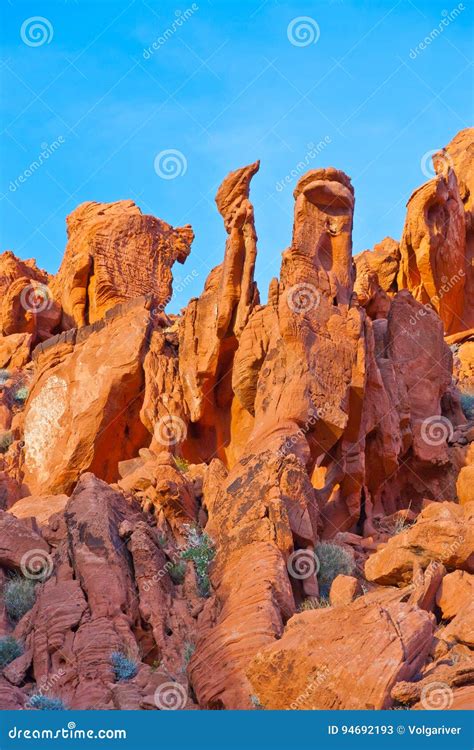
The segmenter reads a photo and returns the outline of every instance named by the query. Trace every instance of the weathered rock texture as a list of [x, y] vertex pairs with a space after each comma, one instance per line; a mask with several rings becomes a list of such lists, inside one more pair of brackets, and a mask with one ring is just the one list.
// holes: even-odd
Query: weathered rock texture
[[54, 296], [60, 301], [63, 311], [63, 328], [78, 327], [101, 320], [107, 311], [117, 304], [143, 295], [154, 294], [158, 304], [165, 306], [171, 296], [172, 273], [171, 269], [175, 261], [183, 263], [189, 254], [194, 234], [190, 226], [175, 229], [165, 222], [151, 216], [142, 214], [140, 209], [131, 200], [109, 204], [89, 202], [80, 205], [67, 219], [68, 243], [60, 270], [51, 283]]
[[[473, 687], [472, 579], [474, 571], [474, 369], [472, 301], [472, 130], [462, 132], [434, 158], [436, 176], [412, 194], [400, 243], [390, 238], [352, 258], [354, 190], [347, 174], [332, 167], [311, 170], [296, 183], [292, 241], [282, 255], [280, 275], [270, 282], [267, 304], [261, 304], [254, 276], [258, 240], [249, 188], [260, 166], [257, 161], [226, 176], [215, 197], [227, 234], [223, 263], [210, 271], [202, 293], [177, 316], [164, 313], [171, 294], [172, 264], [186, 260], [194, 234], [189, 226], [178, 229], [142, 212], [130, 201], [82, 204], [68, 219], [68, 245], [59, 273], [52, 278], [8, 252], [1, 257], [0, 420], [0, 591], [8, 593], [12, 575], [34, 578], [34, 605], [17, 621], [6, 596], [0, 602], [0, 635], [14, 635], [23, 650], [0, 674], [0, 708], [29, 709], [29, 696], [40, 689], [75, 709], [346, 709], [431, 708], [430, 684], [443, 683], [447, 707], [465, 708]], [[119, 679], [112, 665], [117, 652], [131, 661], [130, 679]]]

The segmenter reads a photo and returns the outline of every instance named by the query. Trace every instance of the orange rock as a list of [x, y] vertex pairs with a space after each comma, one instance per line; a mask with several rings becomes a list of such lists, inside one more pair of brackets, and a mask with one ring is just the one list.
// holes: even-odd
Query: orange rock
[[0, 368], [11, 369], [21, 369], [26, 365], [30, 356], [30, 351], [33, 339], [33, 335], [29, 333], [19, 333], [8, 336], [0, 336]]
[[445, 174], [451, 167], [456, 175], [459, 192], [464, 207], [466, 235], [466, 274], [463, 311], [462, 312], [462, 325], [459, 330], [468, 329], [474, 327], [474, 186], [474, 128], [467, 128], [457, 133], [450, 143], [433, 156], [433, 163], [438, 174]]
[[15, 503], [9, 508], [9, 512], [16, 517], [20, 519], [34, 518], [40, 526], [47, 523], [51, 516], [64, 510], [68, 499], [67, 495], [50, 495], [41, 497], [33, 496], [25, 497]]
[[448, 620], [452, 619], [474, 599], [474, 576], [462, 570], [457, 570], [444, 577], [436, 596], [436, 601], [442, 612], [443, 619]]
[[90, 327], [60, 335], [35, 350], [35, 374], [25, 413], [24, 438], [24, 482], [30, 494], [39, 495], [68, 493], [83, 471], [91, 470], [102, 478], [113, 482], [118, 476], [118, 462], [136, 455], [139, 448], [149, 442], [150, 437], [139, 418], [143, 395], [143, 358], [151, 321], [149, 303], [143, 298], [110, 312], [105, 320]]
[[412, 579], [413, 565], [418, 562], [425, 569], [431, 560], [439, 560], [449, 569], [461, 569], [474, 572], [474, 503], [461, 506], [454, 503], [430, 503], [422, 512], [414, 525], [392, 538], [367, 560], [365, 567], [365, 573], [367, 580], [387, 585], [407, 583]]
[[105, 313], [119, 303], [148, 294], [155, 295], [157, 305], [162, 310], [171, 297], [172, 267], [175, 261], [183, 263], [188, 256], [193, 238], [193, 233], [190, 225], [175, 229], [165, 222], [152, 216], [142, 214], [139, 208], [131, 201], [120, 201], [115, 203], [105, 203], [87, 202], [79, 206], [67, 219], [68, 243], [61, 267], [51, 283], [54, 298], [61, 302], [63, 310], [63, 329], [78, 327], [93, 323], [103, 318]]
[[395, 682], [413, 677], [428, 655], [434, 626], [434, 616], [417, 608], [399, 603], [386, 604], [366, 603], [363, 597], [346, 606], [308, 611], [294, 616], [288, 623], [282, 638], [258, 653], [247, 670], [253, 692], [266, 710], [294, 709], [343, 710], [386, 709], [392, 707], [391, 688]]
[[34, 341], [43, 341], [50, 337], [59, 327], [61, 316], [61, 310], [57, 302], [53, 301], [51, 289], [44, 284], [26, 277], [20, 277], [11, 283], [2, 302], [3, 333], [7, 336], [19, 333], [27, 333], [32, 335]]
[[331, 586], [329, 597], [331, 606], [343, 606], [351, 603], [361, 592], [360, 582], [354, 576], [342, 575], [341, 574], [336, 576]]
[[456, 487], [458, 499], [461, 504], [465, 504], [474, 502], [474, 463], [467, 466], [462, 467], [458, 476]]
[[249, 200], [250, 181], [260, 166], [257, 162], [229, 174], [218, 190], [216, 201], [228, 234], [223, 265], [213, 269], [207, 278], [203, 292], [199, 298], [190, 301], [179, 329], [180, 337], [179, 369], [185, 399], [192, 422], [200, 424], [189, 436], [185, 452], [195, 463], [207, 460], [216, 455], [227, 463], [228, 457], [234, 459], [231, 441], [239, 441], [240, 430], [248, 434], [249, 420], [244, 418], [240, 421], [240, 411], [232, 408], [233, 396], [231, 384], [233, 359], [239, 338], [253, 308], [258, 302], [258, 291], [253, 278], [257, 237], [255, 233], [253, 207]]
[[406, 288], [423, 304], [434, 308], [440, 316], [447, 334], [452, 334], [470, 326], [463, 318], [466, 275], [466, 225], [463, 205], [454, 170], [448, 169], [412, 193], [407, 206], [407, 214], [400, 247], [401, 259], [398, 281], [398, 288]]

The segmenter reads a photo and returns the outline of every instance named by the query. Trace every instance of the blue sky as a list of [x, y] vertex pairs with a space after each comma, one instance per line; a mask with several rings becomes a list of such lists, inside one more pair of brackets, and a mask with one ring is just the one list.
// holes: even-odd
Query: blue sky
[[[85, 200], [110, 201], [131, 198], [143, 209], [175, 225], [191, 223], [197, 237], [185, 266], [175, 265], [175, 278], [182, 282], [168, 309], [176, 312], [201, 291], [208, 271], [222, 260], [226, 233], [213, 200], [217, 187], [227, 172], [260, 158], [262, 165], [251, 186], [260, 248], [256, 275], [264, 300], [270, 278], [279, 274], [280, 254], [291, 241], [294, 179], [290, 175], [302, 161], [310, 167], [335, 166], [350, 174], [356, 191], [354, 254], [390, 235], [400, 238], [409, 193], [427, 179], [424, 154], [445, 145], [457, 131], [472, 124], [472, 1], [422, 0], [291, 2], [284, 0], [206, 0], [174, 2], [150, 0], [2, 0], [2, 44], [1, 172], [0, 199], [1, 250], [10, 249], [23, 258], [33, 257], [50, 272], [58, 270], [66, 240], [65, 217]], [[177, 177], [163, 179], [156, 156], [171, 149], [178, 152]], [[47, 144], [51, 155], [31, 175], [25, 172]], [[42, 28], [35, 32], [29, 19], [39, 16]], [[310, 145], [324, 142], [316, 155]]]

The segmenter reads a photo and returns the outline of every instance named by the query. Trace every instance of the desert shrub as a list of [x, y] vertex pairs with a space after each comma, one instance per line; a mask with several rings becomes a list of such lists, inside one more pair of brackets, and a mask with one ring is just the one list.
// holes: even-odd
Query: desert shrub
[[14, 392], [13, 397], [14, 401], [17, 403], [22, 404], [27, 400], [29, 393], [29, 389], [25, 386], [21, 386]]
[[189, 641], [185, 643], [183, 656], [185, 665], [187, 665], [189, 662], [195, 651], [195, 645]]
[[18, 622], [34, 605], [36, 594], [36, 581], [19, 576], [16, 576], [7, 582], [4, 589], [4, 602], [7, 613], [13, 622]]
[[318, 599], [314, 597], [306, 598], [299, 607], [300, 612], [317, 609], [326, 608], [331, 606], [328, 598], [323, 596]]
[[2, 385], [9, 380], [10, 376], [10, 372], [6, 369], [0, 368], [0, 385]]
[[17, 658], [23, 653], [23, 649], [20, 643], [13, 636], [5, 636], [0, 638], [0, 670], [4, 669], [6, 666]]
[[119, 681], [126, 681], [132, 679], [137, 674], [138, 668], [138, 662], [128, 657], [121, 652], [117, 651], [111, 654], [111, 663], [113, 667], [116, 680]]
[[200, 533], [198, 529], [192, 527], [188, 527], [187, 536], [188, 547], [180, 554], [184, 560], [190, 560], [194, 563], [197, 576], [199, 589], [201, 596], [208, 596], [210, 588], [208, 569], [210, 562], [214, 559], [215, 552], [211, 538], [204, 532]]
[[189, 466], [189, 462], [187, 461], [183, 458], [178, 456], [174, 456], [174, 461], [177, 467], [180, 471], [184, 473], [188, 471]]
[[354, 562], [348, 551], [340, 545], [329, 542], [321, 542], [316, 547], [315, 552], [319, 562], [318, 581], [319, 583], [321, 596], [327, 597], [333, 580], [340, 574], [350, 575], [354, 570]]
[[4, 431], [0, 436], [0, 453], [6, 453], [13, 441], [13, 435], [11, 431]]
[[461, 407], [465, 416], [468, 420], [474, 419], [474, 394], [470, 393], [461, 393], [460, 398]]
[[31, 695], [28, 700], [27, 705], [31, 708], [39, 710], [66, 710], [66, 707], [61, 699], [53, 696], [46, 696], [41, 693], [37, 693]]
[[263, 707], [258, 697], [259, 696], [253, 695], [250, 696], [250, 701], [256, 710], [263, 710]]
[[186, 567], [185, 563], [180, 561], [181, 562], [174, 563], [168, 568], [168, 572], [173, 582], [178, 585], [183, 583], [186, 571]]

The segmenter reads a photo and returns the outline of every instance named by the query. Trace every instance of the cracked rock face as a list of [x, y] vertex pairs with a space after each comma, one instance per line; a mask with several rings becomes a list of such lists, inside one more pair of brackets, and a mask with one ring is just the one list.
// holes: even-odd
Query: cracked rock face
[[[201, 295], [176, 316], [164, 312], [172, 291], [172, 265], [187, 260], [193, 238], [192, 227], [176, 228], [142, 212], [132, 201], [81, 204], [68, 218], [68, 243], [59, 273], [53, 278], [7, 251], [0, 260], [0, 636], [15, 637], [19, 649], [0, 674], [0, 709], [32, 709], [29, 696], [40, 691], [72, 709], [146, 710], [431, 708], [431, 684], [442, 684], [447, 707], [464, 708], [471, 699], [474, 669], [471, 601], [474, 569], [474, 452], [472, 272], [472, 130], [464, 130], [434, 156], [436, 176], [412, 194], [400, 243], [391, 237], [352, 258], [354, 190], [347, 174], [333, 167], [311, 170], [296, 183], [292, 241], [283, 251], [279, 278], [271, 280], [267, 303], [261, 304], [255, 277], [258, 221], [251, 200], [251, 180], [258, 179], [259, 161], [235, 170], [224, 179], [215, 198], [227, 234], [222, 265], [210, 270]], [[12, 589], [22, 585], [21, 607], [12, 606]]]

